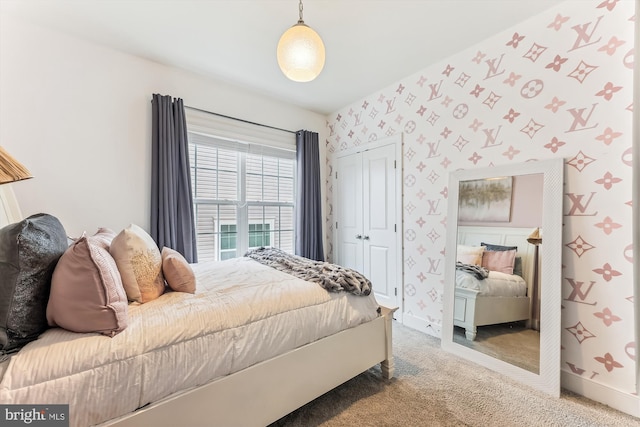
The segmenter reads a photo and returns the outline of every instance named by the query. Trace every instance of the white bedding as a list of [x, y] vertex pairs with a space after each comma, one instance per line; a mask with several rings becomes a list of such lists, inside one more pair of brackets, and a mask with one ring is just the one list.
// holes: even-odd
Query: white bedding
[[0, 385], [0, 402], [4, 404], [20, 403], [41, 404], [69, 403], [71, 426], [92, 425], [125, 414], [177, 391], [197, 386], [347, 328], [353, 327], [377, 317], [378, 305], [372, 293], [368, 296], [355, 296], [344, 292], [329, 293], [318, 285], [301, 280], [246, 258], [239, 258], [226, 261], [193, 265], [197, 278], [196, 294], [170, 292], [153, 301], [140, 305], [129, 305], [129, 328], [112, 338], [97, 334], [79, 334], [56, 328], [48, 330], [1, 366], [0, 374], [4, 371]]
[[525, 281], [521, 276], [503, 273], [496, 271], [490, 271], [487, 278], [480, 280], [473, 275], [464, 271], [456, 270], [456, 287], [475, 290], [479, 291], [479, 295], [488, 296], [506, 296], [511, 297], [526, 296], [527, 292], [527, 285]]

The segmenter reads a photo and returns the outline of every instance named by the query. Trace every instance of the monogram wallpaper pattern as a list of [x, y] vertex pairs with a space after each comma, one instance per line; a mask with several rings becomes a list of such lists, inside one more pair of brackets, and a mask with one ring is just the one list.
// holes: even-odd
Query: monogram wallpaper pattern
[[404, 317], [418, 318], [427, 333], [440, 337], [446, 232], [447, 218], [448, 173], [453, 170], [562, 157], [565, 161], [562, 300], [562, 369], [626, 393], [635, 394], [635, 354], [632, 263], [632, 141], [634, 36], [635, 9], [633, 0], [592, 0], [565, 3], [425, 69], [344, 108], [327, 117], [327, 214], [325, 230], [329, 258], [333, 253], [333, 159], [334, 153], [403, 132], [403, 147]]

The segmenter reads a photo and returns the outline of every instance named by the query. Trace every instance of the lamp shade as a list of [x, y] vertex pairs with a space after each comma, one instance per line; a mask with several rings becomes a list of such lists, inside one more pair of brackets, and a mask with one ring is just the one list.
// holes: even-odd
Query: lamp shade
[[325, 50], [323, 42], [319, 35], [312, 29], [301, 21], [284, 32], [279, 41], [277, 48], [277, 60], [280, 68], [288, 79], [298, 82], [307, 82], [311, 81], [317, 77], [323, 69], [325, 61]]
[[527, 238], [528, 242], [534, 245], [540, 245], [542, 242], [542, 236], [538, 227], [532, 231], [532, 232]]
[[3, 184], [26, 179], [33, 177], [28, 170], [1, 147], [0, 148], [0, 184]]

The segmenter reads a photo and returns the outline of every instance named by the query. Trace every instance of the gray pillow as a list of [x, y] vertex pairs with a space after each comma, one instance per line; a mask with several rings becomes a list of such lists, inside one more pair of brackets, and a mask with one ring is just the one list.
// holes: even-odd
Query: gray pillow
[[65, 230], [58, 219], [48, 214], [35, 214], [17, 223], [11, 224], [0, 229], [0, 353], [4, 353], [16, 351], [29, 342], [35, 340], [47, 327], [46, 310], [53, 271], [60, 257], [67, 248], [67, 238]]
[[523, 270], [522, 259], [520, 256], [516, 256], [514, 265], [513, 274], [518, 276], [523, 277]]
[[493, 244], [482, 242], [481, 241], [481, 246], [484, 246], [486, 251], [501, 251], [516, 250], [517, 252], [518, 247], [516, 246], [508, 246]]

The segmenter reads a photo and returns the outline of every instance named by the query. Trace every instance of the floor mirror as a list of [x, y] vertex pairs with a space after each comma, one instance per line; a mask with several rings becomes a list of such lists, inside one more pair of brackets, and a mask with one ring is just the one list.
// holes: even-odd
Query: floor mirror
[[560, 348], [563, 165], [562, 158], [456, 171], [450, 173], [447, 225], [442, 341], [443, 349], [554, 396], [560, 394]]

